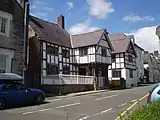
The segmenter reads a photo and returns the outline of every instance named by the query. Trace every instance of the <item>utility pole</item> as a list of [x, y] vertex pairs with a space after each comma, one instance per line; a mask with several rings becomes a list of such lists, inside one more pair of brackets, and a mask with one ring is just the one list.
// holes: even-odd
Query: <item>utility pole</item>
[[29, 0], [24, 0], [24, 50], [23, 55], [24, 53], [24, 59], [23, 57], [24, 61], [23, 75], [24, 81], [24, 83], [27, 87], [28, 86], [27, 73], [28, 65], [29, 57], [29, 53], [28, 38], [28, 31], [29, 17]]

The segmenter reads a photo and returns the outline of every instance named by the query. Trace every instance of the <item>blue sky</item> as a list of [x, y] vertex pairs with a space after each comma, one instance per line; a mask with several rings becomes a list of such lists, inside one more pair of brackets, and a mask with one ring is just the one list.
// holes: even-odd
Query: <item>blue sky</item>
[[72, 34], [76, 34], [85, 32], [89, 32], [100, 28], [106, 28], [110, 34], [111, 33], [123, 32], [127, 34], [134, 34], [137, 42], [139, 44], [147, 50], [152, 51], [158, 49], [158, 39], [156, 35], [155, 34], [155, 30], [156, 26], [160, 23], [160, 10], [160, 0], [31, 0], [31, 14], [38, 17], [46, 20], [52, 22], [56, 23], [57, 21], [57, 16], [61, 15], [62, 13], [65, 17], [65, 25], [68, 32]]

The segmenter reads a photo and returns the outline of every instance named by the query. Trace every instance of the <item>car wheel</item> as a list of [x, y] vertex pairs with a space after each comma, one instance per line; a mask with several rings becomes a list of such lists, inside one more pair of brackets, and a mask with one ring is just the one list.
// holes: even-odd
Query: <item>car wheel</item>
[[1, 98], [0, 99], [0, 110], [6, 109], [5, 108], [5, 100]]
[[38, 96], [37, 94], [36, 101], [35, 99], [36, 104], [41, 104], [44, 100], [44, 96], [40, 94]]

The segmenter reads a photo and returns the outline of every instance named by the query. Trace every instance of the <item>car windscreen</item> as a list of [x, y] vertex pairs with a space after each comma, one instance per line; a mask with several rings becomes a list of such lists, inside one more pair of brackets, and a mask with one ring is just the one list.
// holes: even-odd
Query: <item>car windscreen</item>
[[149, 92], [152, 93], [155, 89], [155, 88], [159, 86], [159, 84], [157, 84], [153, 86]]

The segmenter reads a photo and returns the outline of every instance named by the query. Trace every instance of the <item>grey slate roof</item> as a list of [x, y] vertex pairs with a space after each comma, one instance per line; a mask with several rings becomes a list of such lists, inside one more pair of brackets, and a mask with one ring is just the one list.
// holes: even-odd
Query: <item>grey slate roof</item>
[[30, 24], [32, 28], [41, 39], [48, 42], [63, 46], [70, 47], [71, 47], [70, 35], [69, 34], [66, 30], [62, 29], [58, 24], [48, 22], [38, 18], [31, 16], [30, 16], [31, 18], [29, 24]]
[[71, 35], [72, 46], [73, 48], [86, 46], [95, 45], [96, 45], [105, 31], [105, 29], [101, 29], [91, 32], [80, 34], [75, 35]]

